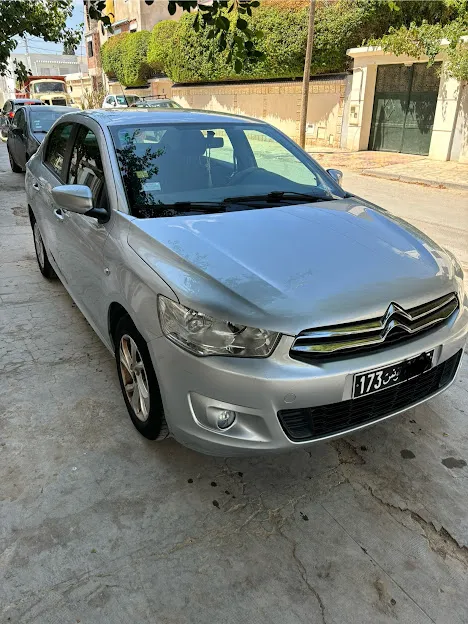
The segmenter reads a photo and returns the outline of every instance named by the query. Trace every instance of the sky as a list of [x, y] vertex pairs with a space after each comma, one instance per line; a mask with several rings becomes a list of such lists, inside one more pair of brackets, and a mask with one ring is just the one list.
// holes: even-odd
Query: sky
[[[57, 53], [61, 54], [63, 51], [63, 44], [58, 44], [44, 41], [43, 39], [29, 36], [28, 41], [29, 49], [30, 53], [39, 53], [50, 54]], [[74, 9], [72, 17], [67, 22], [67, 26], [72, 27], [76, 27], [84, 22], [83, 7], [83, 0], [74, 0]], [[25, 46], [23, 41], [18, 38], [18, 45], [14, 52], [18, 53], [25, 53]], [[84, 42], [81, 47], [77, 48], [75, 53], [85, 55]]]

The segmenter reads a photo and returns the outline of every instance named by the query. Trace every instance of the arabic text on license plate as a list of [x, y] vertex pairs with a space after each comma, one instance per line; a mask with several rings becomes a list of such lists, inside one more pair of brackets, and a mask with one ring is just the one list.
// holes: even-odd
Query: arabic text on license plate
[[396, 364], [354, 375], [353, 398], [357, 398], [366, 395], [378, 392], [411, 379], [429, 370], [432, 366], [433, 350], [422, 354], [414, 358], [400, 362]]

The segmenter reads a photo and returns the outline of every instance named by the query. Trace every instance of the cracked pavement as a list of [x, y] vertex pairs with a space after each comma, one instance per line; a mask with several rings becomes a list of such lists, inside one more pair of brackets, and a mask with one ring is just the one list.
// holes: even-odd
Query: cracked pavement
[[[354, 435], [287, 455], [225, 460], [196, 454], [171, 440], [156, 444], [141, 438], [130, 422], [119, 389], [114, 362], [58, 281], [50, 283], [42, 278], [36, 266], [23, 189], [23, 175], [10, 173], [4, 145], [0, 145], [0, 560], [0, 623], [25, 624], [144, 624], [266, 623], [271, 624], [371, 624], [388, 622], [457, 624], [468, 623], [468, 466], [468, 359], [451, 389], [426, 404]], [[346, 187], [397, 212], [453, 250], [468, 269], [468, 195], [373, 179], [350, 173], [345, 175]]]

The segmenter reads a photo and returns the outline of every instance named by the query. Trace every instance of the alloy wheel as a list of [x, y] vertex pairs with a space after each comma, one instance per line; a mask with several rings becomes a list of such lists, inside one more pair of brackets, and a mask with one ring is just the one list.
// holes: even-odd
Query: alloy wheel
[[150, 401], [148, 380], [143, 360], [136, 343], [129, 334], [125, 334], [121, 337], [119, 349], [119, 362], [122, 379], [125, 391], [129, 402], [136, 416], [140, 421], [144, 422], [148, 419], [150, 408]]

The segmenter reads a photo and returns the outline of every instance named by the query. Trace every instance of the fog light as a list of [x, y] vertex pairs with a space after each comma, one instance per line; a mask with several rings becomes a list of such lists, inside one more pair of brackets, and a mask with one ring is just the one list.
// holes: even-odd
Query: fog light
[[227, 428], [233, 424], [236, 417], [236, 412], [229, 410], [220, 410], [217, 415], [217, 424], [218, 428], [223, 429]]

